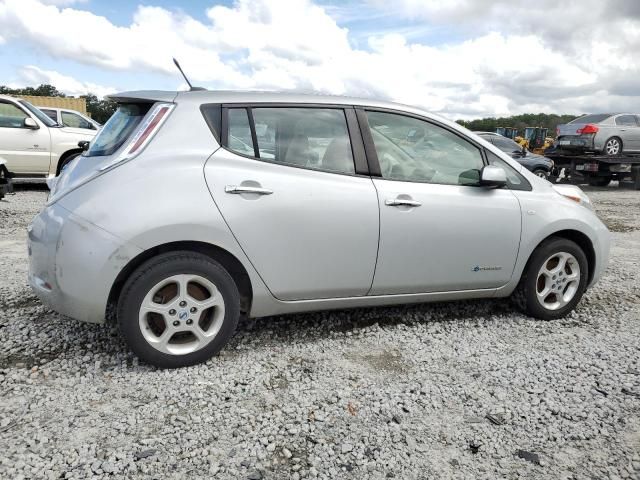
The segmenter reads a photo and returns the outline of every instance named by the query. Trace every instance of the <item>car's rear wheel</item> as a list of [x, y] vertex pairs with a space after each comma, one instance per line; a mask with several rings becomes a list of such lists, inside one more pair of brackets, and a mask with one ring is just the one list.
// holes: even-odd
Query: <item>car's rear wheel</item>
[[146, 262], [131, 275], [125, 284], [118, 305], [118, 321], [121, 332], [132, 351], [143, 361], [162, 368], [173, 368], [191, 365], [205, 361], [220, 351], [234, 333], [240, 313], [240, 296], [234, 280], [219, 263], [207, 256], [193, 252], [183, 251], [162, 254]]
[[603, 151], [606, 155], [614, 156], [622, 154], [623, 149], [623, 145], [621, 139], [617, 137], [610, 137], [605, 143]]
[[581, 298], [587, 286], [588, 274], [588, 264], [586, 256], [582, 249], [574, 242], [565, 238], [553, 237], [544, 242], [534, 251], [526, 267], [518, 287], [514, 295], [524, 312], [533, 317], [545, 320], [549, 320], [563, 317], [573, 310]]

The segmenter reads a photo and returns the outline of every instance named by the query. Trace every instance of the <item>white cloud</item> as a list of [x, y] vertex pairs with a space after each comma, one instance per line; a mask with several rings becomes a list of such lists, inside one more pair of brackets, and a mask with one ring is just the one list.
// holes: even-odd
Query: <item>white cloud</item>
[[86, 82], [81, 82], [71, 77], [55, 71], [43, 70], [35, 66], [29, 65], [21, 68], [19, 73], [21, 79], [27, 84], [33, 85], [44, 84], [51, 84], [67, 95], [76, 96], [92, 93], [101, 97], [117, 91], [113, 88]]
[[[596, 109], [611, 109], [617, 105], [640, 110], [640, 95], [633, 80], [640, 75], [636, 52], [640, 49], [640, 23], [633, 11], [614, 15], [605, 23], [588, 16], [580, 9], [555, 0], [540, 0], [543, 6], [532, 8], [529, 2], [400, 0], [394, 14], [454, 25], [468, 30], [468, 41], [432, 46], [408, 41], [405, 36], [395, 33], [369, 36], [366, 46], [355, 47], [346, 28], [341, 28], [325, 9], [307, 0], [239, 0], [232, 6], [213, 6], [202, 20], [160, 7], [139, 6], [130, 25], [117, 26], [105, 18], [77, 8], [60, 9], [37, 0], [0, 0], [0, 30], [6, 41], [18, 40], [50, 55], [108, 69], [135, 72], [154, 72], [179, 78], [170, 58], [176, 56], [193, 83], [215, 88], [297, 90], [382, 97], [424, 107], [454, 118], [531, 111], [581, 112]], [[600, 12], [602, 0], [583, 0], [580, 7]], [[617, 25], [616, 35], [603, 36], [608, 21]], [[60, 31], [74, 31], [74, 36], [58, 35]], [[567, 30], [579, 21], [587, 25]]]

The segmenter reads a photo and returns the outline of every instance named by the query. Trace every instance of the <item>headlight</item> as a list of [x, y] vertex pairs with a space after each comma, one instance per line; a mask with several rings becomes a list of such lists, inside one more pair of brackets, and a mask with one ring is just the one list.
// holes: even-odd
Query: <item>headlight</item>
[[580, 204], [594, 211], [594, 206], [589, 198], [579, 187], [572, 185], [553, 185], [553, 189], [558, 193], [563, 196]]

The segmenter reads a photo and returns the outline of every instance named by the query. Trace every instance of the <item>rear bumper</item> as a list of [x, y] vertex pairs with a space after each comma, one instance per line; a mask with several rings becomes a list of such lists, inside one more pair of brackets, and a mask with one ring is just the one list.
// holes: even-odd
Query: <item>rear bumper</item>
[[594, 135], [585, 135], [583, 136], [564, 136], [558, 137], [557, 144], [558, 148], [562, 149], [571, 150], [583, 151], [588, 150], [594, 150], [595, 147], [594, 142]]
[[117, 275], [128, 261], [140, 252], [139, 248], [125, 245], [121, 240], [100, 228], [80, 218], [55, 203], [36, 216], [28, 229], [29, 282], [33, 291], [44, 304], [61, 314], [78, 320], [96, 323], [103, 323], [109, 292]]

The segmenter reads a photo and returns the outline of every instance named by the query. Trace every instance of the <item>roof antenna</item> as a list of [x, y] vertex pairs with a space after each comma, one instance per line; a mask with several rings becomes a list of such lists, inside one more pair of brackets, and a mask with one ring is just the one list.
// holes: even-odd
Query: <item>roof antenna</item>
[[177, 58], [173, 58], [173, 61], [176, 66], [182, 75], [189, 87], [189, 91], [202, 91], [206, 90], [205, 88], [201, 87], [196, 87], [192, 86], [192, 85], [183, 71], [179, 63], [176, 59]]

